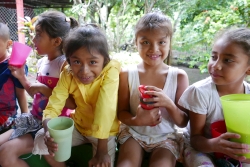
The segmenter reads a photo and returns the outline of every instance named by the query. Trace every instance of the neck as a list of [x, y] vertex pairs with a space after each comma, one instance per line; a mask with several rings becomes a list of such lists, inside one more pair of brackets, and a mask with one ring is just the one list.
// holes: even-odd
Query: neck
[[245, 92], [245, 88], [243, 82], [240, 83], [232, 85], [216, 85], [216, 86], [219, 96], [222, 96], [230, 94], [244, 94]]
[[47, 56], [48, 56], [48, 60], [52, 61], [53, 60], [62, 55], [63, 53], [61, 51], [57, 50], [56, 51], [52, 53], [48, 53]]
[[151, 72], [149, 71], [156, 72], [164, 70], [162, 69], [167, 69], [168, 68], [168, 64], [167, 66], [163, 61], [161, 64], [154, 65], [154, 66], [146, 64], [147, 63], [142, 63], [141, 65], [146, 71]]

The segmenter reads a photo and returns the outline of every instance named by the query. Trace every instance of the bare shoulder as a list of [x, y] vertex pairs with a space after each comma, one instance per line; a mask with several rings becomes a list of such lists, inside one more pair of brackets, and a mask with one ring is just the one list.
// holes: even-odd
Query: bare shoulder
[[122, 80], [127, 79], [128, 75], [128, 69], [126, 68], [122, 68], [120, 72], [120, 80]]
[[182, 69], [178, 69], [178, 75], [177, 76], [178, 80], [188, 80], [188, 76], [186, 72]]
[[178, 76], [187, 76], [186, 70], [185, 72], [183, 69], [179, 69], [178, 67]]
[[189, 85], [189, 81], [187, 73], [182, 69], [178, 69], [178, 73], [177, 78], [178, 82], [177, 80], [179, 86], [180, 83], [183, 87], [187, 88], [186, 87]]

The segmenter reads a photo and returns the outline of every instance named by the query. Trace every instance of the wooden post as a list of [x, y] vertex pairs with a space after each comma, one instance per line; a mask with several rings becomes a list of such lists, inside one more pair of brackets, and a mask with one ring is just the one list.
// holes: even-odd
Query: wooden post
[[18, 31], [18, 41], [21, 43], [25, 43], [25, 34], [19, 32], [20, 28], [20, 27], [24, 26], [20, 23], [24, 21], [19, 18], [24, 18], [23, 2], [23, 0], [16, 0], [16, 9], [17, 15]]

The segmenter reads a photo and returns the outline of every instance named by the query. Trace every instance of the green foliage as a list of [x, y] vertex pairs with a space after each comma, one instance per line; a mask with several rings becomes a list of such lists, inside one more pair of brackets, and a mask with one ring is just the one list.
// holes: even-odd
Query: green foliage
[[215, 34], [219, 31], [225, 28], [232, 26], [236, 26], [240, 27], [245, 26], [249, 26], [250, 11], [249, 4], [246, 0], [224, 1], [219, 1], [211, 0], [213, 1], [200, 0], [196, 0], [187, 8], [186, 13], [182, 15], [182, 19], [180, 23], [180, 28], [175, 35], [176, 40], [174, 45], [180, 45], [185, 48], [185, 45], [191, 46], [189, 45], [192, 44], [192, 48], [188, 51], [192, 52], [192, 50], [197, 50], [197, 46], [202, 45], [208, 47], [209, 49], [200, 55], [190, 56], [191, 60], [190, 65], [197, 64], [198, 62], [200, 68], [202, 72], [206, 72], [206, 67], [209, 60], [210, 54], [211, 47]]
[[[245, 26], [250, 27], [250, 0], [180, 0], [104, 0], [97, 0], [93, 1], [81, 1], [85, 3], [75, 5], [70, 9], [64, 9], [65, 15], [77, 18], [82, 15], [82, 8], [85, 7], [88, 2], [86, 16], [84, 16], [84, 21], [87, 22], [98, 23], [106, 32], [110, 46], [112, 51], [120, 51], [120, 46], [124, 44], [129, 44], [129, 46], [133, 46], [134, 32], [134, 26], [139, 18], [146, 12], [151, 11], [161, 11], [170, 17], [172, 20], [174, 28], [173, 49], [178, 51], [180, 53], [184, 53], [178, 58], [180, 63], [185, 63], [190, 67], [199, 67], [202, 72], [206, 72], [207, 68], [206, 67], [209, 60], [213, 38], [217, 32], [224, 28], [232, 26], [239, 26], [237, 27]], [[106, 7], [107, 11], [107, 19], [103, 19], [100, 10]], [[36, 9], [36, 13], [39, 14], [46, 9]]]
[[113, 7], [110, 12], [107, 25], [108, 25], [107, 29], [109, 40], [113, 43], [113, 47], [116, 51], [120, 46], [122, 44], [127, 43], [131, 44], [134, 36], [133, 30], [135, 25], [137, 21], [143, 14], [142, 5], [143, 7], [143, 2], [137, 2], [134, 0], [133, 3], [128, 3], [127, 2], [126, 7], [121, 7], [123, 6], [122, 1], [117, 1], [117, 2]]

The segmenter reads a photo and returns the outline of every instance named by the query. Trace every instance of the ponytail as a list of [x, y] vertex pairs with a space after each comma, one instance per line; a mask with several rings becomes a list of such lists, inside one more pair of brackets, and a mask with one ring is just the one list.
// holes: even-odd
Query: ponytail
[[72, 29], [76, 27], [78, 27], [79, 24], [78, 24], [77, 20], [72, 17], [69, 17], [70, 21], [70, 28]]

